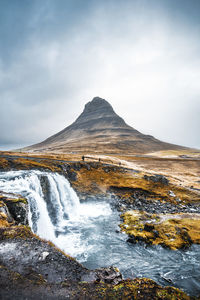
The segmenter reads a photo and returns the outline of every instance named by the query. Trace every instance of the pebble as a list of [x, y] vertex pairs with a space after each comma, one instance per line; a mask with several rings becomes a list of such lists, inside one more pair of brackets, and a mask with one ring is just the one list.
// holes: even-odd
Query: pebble
[[46, 258], [49, 254], [49, 252], [44, 251], [41, 256], [43, 261], [44, 260], [46, 259]]

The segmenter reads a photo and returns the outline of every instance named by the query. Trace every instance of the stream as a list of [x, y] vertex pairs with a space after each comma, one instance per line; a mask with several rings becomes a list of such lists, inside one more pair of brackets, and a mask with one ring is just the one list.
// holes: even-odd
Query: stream
[[[173, 251], [165, 249], [160, 246], [147, 246], [141, 243], [135, 244], [130, 244], [126, 242], [127, 238], [126, 234], [119, 232], [120, 217], [118, 212], [112, 209], [110, 203], [103, 200], [91, 200], [87, 202], [80, 203], [79, 199], [66, 178], [56, 173], [43, 172], [39, 171], [11, 171], [0, 173], [0, 191], [19, 194], [28, 199], [29, 205], [29, 223], [33, 232], [37, 234], [41, 237], [51, 241], [57, 246], [68, 254], [75, 258], [86, 267], [90, 269], [105, 267], [112, 265], [118, 267], [124, 278], [146, 277], [152, 279], [164, 286], [169, 285], [177, 287], [183, 290], [190, 295], [200, 295], [200, 245], [192, 245], [190, 249], [184, 251], [180, 250]], [[43, 178], [48, 188], [45, 192], [41, 184]]]

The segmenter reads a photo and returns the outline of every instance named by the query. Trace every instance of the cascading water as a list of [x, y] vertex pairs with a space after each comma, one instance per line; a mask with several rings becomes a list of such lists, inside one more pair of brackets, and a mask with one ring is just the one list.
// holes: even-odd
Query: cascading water
[[118, 212], [112, 210], [108, 202], [91, 200], [90, 202], [80, 203], [75, 191], [71, 187], [68, 181], [60, 174], [36, 171], [11, 171], [9, 172], [0, 172], [0, 191], [19, 194], [27, 198], [29, 203], [29, 223], [33, 232], [38, 234], [40, 237], [50, 240], [67, 253], [75, 257], [88, 268], [93, 268], [104, 267], [112, 265], [117, 266], [125, 277], [147, 277], [152, 279], [163, 285], [173, 285], [183, 289], [188, 293], [195, 295], [200, 294], [200, 245], [194, 245], [188, 251], [171, 251], [158, 246], [147, 247], [139, 244], [134, 245], [126, 243], [127, 235], [118, 232], [120, 220]]
[[109, 204], [103, 203], [89, 203], [81, 204], [78, 197], [66, 178], [56, 173], [52, 173], [36, 171], [11, 171], [0, 173], [0, 191], [19, 194], [28, 199], [29, 207], [29, 224], [33, 232], [45, 239], [53, 242], [65, 252], [74, 256], [81, 255], [85, 260], [86, 256], [84, 251], [87, 251], [92, 248], [88, 244], [87, 240], [81, 239], [81, 230], [84, 229], [86, 224], [89, 228], [94, 227], [92, 220], [92, 218], [97, 218], [100, 216], [112, 214]]

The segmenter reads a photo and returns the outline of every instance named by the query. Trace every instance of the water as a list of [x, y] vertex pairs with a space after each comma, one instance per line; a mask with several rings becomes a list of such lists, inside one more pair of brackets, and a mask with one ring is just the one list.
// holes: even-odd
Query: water
[[[108, 202], [91, 200], [90, 202], [80, 203], [76, 194], [70, 186], [69, 182], [62, 176], [58, 174], [48, 173], [37, 171], [13, 171], [0, 173], [0, 190], [6, 192], [18, 193], [27, 198], [29, 202], [29, 223], [34, 233], [44, 238], [53, 242], [60, 248], [75, 258], [87, 267], [91, 269], [113, 265], [119, 268], [124, 278], [145, 277], [151, 278], [162, 285], [171, 285], [179, 288], [192, 295], [196, 295], [200, 294], [200, 245], [193, 245], [188, 251], [171, 251], [158, 246], [147, 247], [143, 244], [139, 244], [133, 245], [126, 242], [127, 238], [125, 234], [118, 232], [120, 220], [118, 212], [112, 210]], [[48, 183], [48, 191], [44, 196], [41, 184], [41, 177], [45, 178]]]

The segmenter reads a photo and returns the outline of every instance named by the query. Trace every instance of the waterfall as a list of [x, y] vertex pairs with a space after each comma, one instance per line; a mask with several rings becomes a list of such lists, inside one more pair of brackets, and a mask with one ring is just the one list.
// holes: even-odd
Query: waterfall
[[111, 215], [111, 209], [109, 203], [100, 203], [93, 201], [90, 203], [84, 203], [80, 204], [79, 199], [75, 192], [66, 178], [58, 173], [54, 173], [37, 171], [10, 171], [8, 172], [0, 172], [0, 191], [11, 193], [18, 194], [26, 198], [29, 204], [29, 224], [33, 232], [40, 236], [40, 237], [53, 242], [54, 244], [67, 253], [73, 256], [78, 257], [85, 261], [87, 258], [88, 253], [94, 249], [94, 240], [98, 239], [98, 235], [99, 227], [94, 224], [94, 220], [103, 222], [101, 218]]
[[111, 209], [108, 199], [105, 201], [93, 198], [80, 204], [76, 194], [65, 177], [55, 173], [36, 171], [10, 171], [8, 172], [0, 172], [0, 191], [4, 192], [17, 194], [21, 195], [27, 199], [29, 204], [29, 224], [33, 232], [45, 239], [51, 241], [66, 253], [72, 256], [89, 268], [95, 268], [104, 267], [112, 265], [119, 267], [125, 278], [130, 278], [136, 274], [140, 277], [147, 277], [152, 279], [163, 285], [170, 284], [164, 278], [169, 278], [174, 285], [187, 291], [192, 294], [199, 295], [200, 287], [198, 279], [200, 276], [199, 266], [200, 256], [200, 245], [193, 245], [188, 251], [173, 251], [160, 247], [145, 247], [141, 244], [132, 245], [126, 242], [127, 238], [125, 234], [120, 233], [118, 226], [120, 220], [118, 212]]
[[[4, 172], [0, 173], [0, 191], [11, 193], [19, 194], [28, 199], [29, 207], [29, 224], [33, 232], [37, 234], [41, 237], [54, 242], [55, 244], [59, 232], [64, 231], [68, 221], [78, 217], [79, 211], [79, 200], [75, 192], [71, 187], [67, 179], [63, 176], [56, 173], [52, 173], [36, 171], [12, 171], [8, 172]], [[43, 188], [41, 182], [41, 177], [45, 178], [48, 185], [49, 191], [45, 192], [49, 195], [44, 195]]]

